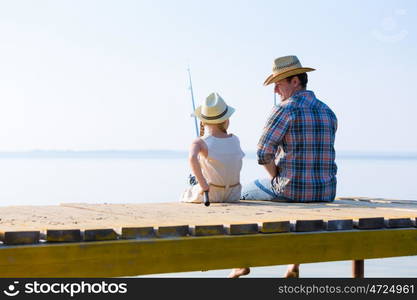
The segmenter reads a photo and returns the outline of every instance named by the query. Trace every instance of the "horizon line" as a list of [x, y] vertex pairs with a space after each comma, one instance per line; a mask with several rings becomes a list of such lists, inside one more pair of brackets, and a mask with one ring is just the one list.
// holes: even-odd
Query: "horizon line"
[[[151, 151], [158, 152], [189, 152], [185, 149], [126, 149], [114, 149], [108, 148], [110, 149], [87, 149], [83, 150], [77, 149], [36, 149], [14, 150], [0, 150], [0, 153], [21, 153], [42, 152], [153, 152]], [[336, 150], [336, 152], [351, 153], [396, 153], [413, 154], [417, 154], [417, 150], [412, 151], [408, 150], [394, 150], [390, 151], [368, 150], [346, 150], [340, 149], [342, 150]], [[242, 149], [245, 152], [256, 152], [256, 150], [250, 151]]]
[[[6, 151], [0, 151], [0, 158], [84, 158], [164, 158], [183, 158], [187, 156], [188, 150], [150, 149], [146, 150], [142, 149], [130, 150], [116, 150], [112, 149], [94, 150], [53, 150], [38, 149], [34, 150]], [[408, 159], [417, 159], [417, 151], [413, 152], [409, 151], [371, 151], [349, 150], [338, 150], [336, 153], [336, 158], [349, 159], [399, 159], [403, 160]], [[256, 158], [256, 151], [244, 151], [246, 155], [246, 158]]]

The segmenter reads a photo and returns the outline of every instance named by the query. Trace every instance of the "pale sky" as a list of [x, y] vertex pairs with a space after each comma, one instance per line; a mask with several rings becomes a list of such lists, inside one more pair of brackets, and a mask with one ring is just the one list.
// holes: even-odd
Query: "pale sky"
[[318, 70], [309, 74], [308, 88], [333, 109], [340, 121], [336, 141], [337, 150], [417, 152], [417, 98], [414, 90], [417, 66], [417, 1], [291, 1], [265, 0], [207, 1], [163, 0], [143, 1], [39, 1], [0, 1], [0, 151], [47, 149], [53, 150], [152, 149], [186, 150], [195, 135], [188, 87], [187, 66], [191, 67], [196, 102], [200, 103], [210, 92], [217, 91], [236, 111], [231, 120], [230, 131], [239, 136], [243, 150], [254, 151], [267, 116], [273, 104], [273, 86], [263, 87], [263, 81], [271, 72], [273, 59], [280, 56], [297, 55], [303, 65]]

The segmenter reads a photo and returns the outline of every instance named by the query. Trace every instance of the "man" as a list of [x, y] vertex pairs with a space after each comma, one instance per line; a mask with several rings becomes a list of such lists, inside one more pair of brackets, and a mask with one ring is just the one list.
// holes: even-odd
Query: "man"
[[[307, 73], [316, 69], [303, 67], [296, 56], [286, 56], [275, 59], [273, 67], [273, 73], [265, 80], [264, 85], [275, 84], [275, 92], [280, 95], [281, 101], [279, 105], [273, 108], [264, 128], [263, 133], [258, 143], [258, 163], [264, 166], [269, 175], [269, 179], [255, 182], [257, 190], [243, 191], [243, 199], [256, 199], [261, 190], [265, 197], [257, 200], [265, 200], [289, 202], [329, 202], [334, 200], [336, 192], [336, 179], [337, 167], [335, 163], [335, 155], [334, 144], [337, 125], [337, 118], [328, 106], [316, 98], [312, 91], [306, 90], [308, 80]], [[299, 277], [299, 265], [292, 265], [288, 269], [285, 277]], [[238, 277], [249, 273], [249, 268], [242, 268], [233, 270], [229, 277]]]

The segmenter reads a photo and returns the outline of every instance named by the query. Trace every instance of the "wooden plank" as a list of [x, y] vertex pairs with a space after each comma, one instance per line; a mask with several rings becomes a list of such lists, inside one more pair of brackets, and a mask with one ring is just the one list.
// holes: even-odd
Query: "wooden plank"
[[359, 219], [354, 221], [354, 227], [358, 229], [377, 229], [384, 228], [384, 218], [382, 217], [375, 217], [371, 218], [359, 218]]
[[275, 233], [267, 234], [210, 236], [206, 237], [188, 237], [172, 239], [126, 240], [73, 243], [60, 243], [33, 245], [24, 245], [17, 247], [0, 247], [0, 276], [8, 278], [27, 277], [113, 277], [175, 272], [181, 272], [232, 268], [238, 266], [260, 266], [347, 260], [356, 260], [402, 256], [417, 255], [417, 228], [405, 229], [330, 231], [303, 233]]
[[2, 231], [9, 231], [23, 230], [27, 231], [48, 229], [67, 229], [82, 228], [86, 229], [105, 228], [120, 228], [130, 226], [140, 227], [155, 226], [166, 226], [186, 224], [208, 225], [217, 224], [259, 223], [273, 221], [302, 220], [327, 219], [354, 219], [375, 217], [394, 218], [410, 218], [414, 220], [417, 215], [417, 201], [385, 201], [372, 199], [368, 201], [336, 200], [330, 203], [282, 203], [267, 201], [255, 201], [247, 200], [236, 203], [214, 203], [208, 208], [198, 205], [186, 203], [153, 203], [131, 204], [67, 204], [60, 206], [18, 206], [2, 208]]
[[382, 204], [393, 204], [391, 203], [398, 204], [403, 204], [408, 206], [411, 205], [417, 205], [417, 201], [415, 200], [406, 200], [396, 199], [382, 198], [362, 197], [337, 197], [334, 201], [343, 200], [362, 202], [366, 202]]
[[124, 239], [143, 239], [154, 238], [156, 237], [156, 233], [154, 228], [152, 227], [123, 227], [121, 231], [121, 238]]
[[183, 237], [189, 235], [189, 226], [187, 225], [182, 225], [178, 226], [160, 226], [157, 233], [158, 237], [166, 238], [169, 237]]
[[342, 220], [329, 220], [325, 222], [325, 226], [326, 230], [330, 231], [343, 230], [352, 230], [353, 228], [353, 220], [349, 219], [344, 219]]
[[46, 241], [49, 242], [79, 242], [83, 240], [82, 237], [81, 230], [79, 229], [68, 229], [64, 230], [48, 229], [46, 232]]
[[320, 231], [324, 230], [324, 221], [322, 220], [297, 220], [295, 223], [295, 231], [298, 232], [305, 232]]
[[4, 232], [0, 232], [0, 240], [2, 240], [4, 245], [11, 245], [30, 244], [35, 244], [39, 243], [40, 237], [40, 231], [6, 231]]
[[84, 241], [101, 241], [112, 240], [116, 240], [118, 237], [117, 233], [112, 229], [88, 229], [84, 231]]
[[259, 226], [261, 234], [262, 233], [276, 233], [289, 232], [291, 226], [290, 221], [273, 221], [271, 222], [262, 222]]
[[225, 229], [223, 225], [196, 225], [190, 228], [190, 230], [192, 235], [197, 236], [206, 236], [221, 235], [225, 234]]
[[413, 227], [413, 224], [411, 219], [409, 218], [393, 218], [389, 219], [386, 219], [385, 222], [385, 227], [390, 228], [402, 228]]
[[238, 235], [251, 234], [255, 234], [259, 232], [258, 225], [257, 223], [252, 223], [250, 224], [232, 224], [225, 226], [227, 234], [232, 235]]

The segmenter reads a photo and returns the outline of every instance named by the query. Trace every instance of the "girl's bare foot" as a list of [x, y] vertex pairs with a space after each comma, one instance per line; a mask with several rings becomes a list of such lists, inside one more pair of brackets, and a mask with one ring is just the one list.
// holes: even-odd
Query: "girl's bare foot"
[[240, 278], [238, 277], [242, 276], [246, 275], [250, 273], [250, 268], [235, 268], [237, 269], [233, 269], [231, 273], [229, 274], [228, 278]]

